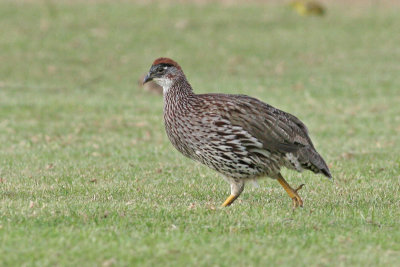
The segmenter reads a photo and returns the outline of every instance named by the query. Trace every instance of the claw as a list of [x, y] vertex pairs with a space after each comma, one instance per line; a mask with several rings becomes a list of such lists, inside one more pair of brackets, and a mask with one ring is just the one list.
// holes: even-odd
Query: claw
[[292, 198], [293, 204], [293, 209], [297, 208], [298, 207], [303, 207], [303, 203], [302, 199], [298, 196], [296, 196]]
[[303, 207], [303, 202], [301, 198], [297, 193], [297, 191], [301, 189], [304, 185], [305, 184], [301, 184], [298, 188], [294, 190], [294, 194], [295, 194], [292, 199], [293, 203], [293, 208], [302, 207]]

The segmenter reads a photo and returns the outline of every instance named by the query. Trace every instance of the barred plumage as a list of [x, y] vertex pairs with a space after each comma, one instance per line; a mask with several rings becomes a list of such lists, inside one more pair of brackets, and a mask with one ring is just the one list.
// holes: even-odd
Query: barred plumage
[[165, 58], [159, 58], [154, 62], [150, 71], [144, 82], [154, 80], [164, 88], [164, 113], [165, 129], [170, 140], [176, 149], [189, 158], [198, 161], [219, 172], [226, 178], [231, 185], [231, 196], [223, 205], [230, 205], [241, 193], [247, 180], [267, 176], [277, 179], [293, 199], [295, 206], [303, 204], [296, 191], [289, 186], [280, 174], [280, 168], [285, 167], [298, 171], [305, 169], [331, 177], [330, 171], [325, 162], [315, 149], [305, 125], [296, 117], [251, 97], [243, 95], [209, 94], [195, 94], [180, 67], [175, 61]]

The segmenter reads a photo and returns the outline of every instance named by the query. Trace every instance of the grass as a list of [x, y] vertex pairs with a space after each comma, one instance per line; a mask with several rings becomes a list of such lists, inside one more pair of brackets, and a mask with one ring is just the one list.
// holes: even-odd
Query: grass
[[[23, 2], [0, 2], [0, 195], [0, 265], [5, 266], [156, 266], [291, 266], [396, 266], [400, 259], [400, 111], [399, 76], [400, 44], [398, 6], [328, 6], [328, 15], [322, 18], [300, 17], [282, 5], [158, 4], [29, 1]], [[292, 211], [290, 200], [278, 183], [269, 179], [260, 181], [261, 188], [247, 187], [238, 201], [231, 207], [224, 209], [217, 208], [229, 194], [229, 186], [214, 172], [181, 156], [169, 143], [163, 129], [161, 96], [143, 91], [137, 84], [139, 77], [149, 69], [152, 60], [160, 56], [169, 56], [180, 62], [196, 92], [242, 93], [251, 95], [298, 116], [307, 124], [317, 148], [327, 161], [334, 177], [334, 182], [308, 172], [300, 174], [284, 170], [284, 175], [291, 184], [307, 183], [301, 193], [306, 207]]]

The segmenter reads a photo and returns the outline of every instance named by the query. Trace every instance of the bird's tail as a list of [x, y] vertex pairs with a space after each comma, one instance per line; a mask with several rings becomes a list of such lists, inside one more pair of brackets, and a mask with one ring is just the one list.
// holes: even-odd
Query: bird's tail
[[300, 153], [300, 158], [299, 158], [303, 168], [313, 171], [315, 173], [321, 173], [328, 178], [332, 178], [329, 168], [324, 160], [320, 154], [315, 150], [310, 147], [306, 148], [304, 148]]

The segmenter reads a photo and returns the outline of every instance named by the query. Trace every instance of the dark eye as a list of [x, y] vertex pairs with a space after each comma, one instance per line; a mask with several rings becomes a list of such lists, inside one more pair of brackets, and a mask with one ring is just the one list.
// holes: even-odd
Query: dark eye
[[157, 73], [163, 73], [164, 72], [164, 68], [161, 67], [157, 69]]

